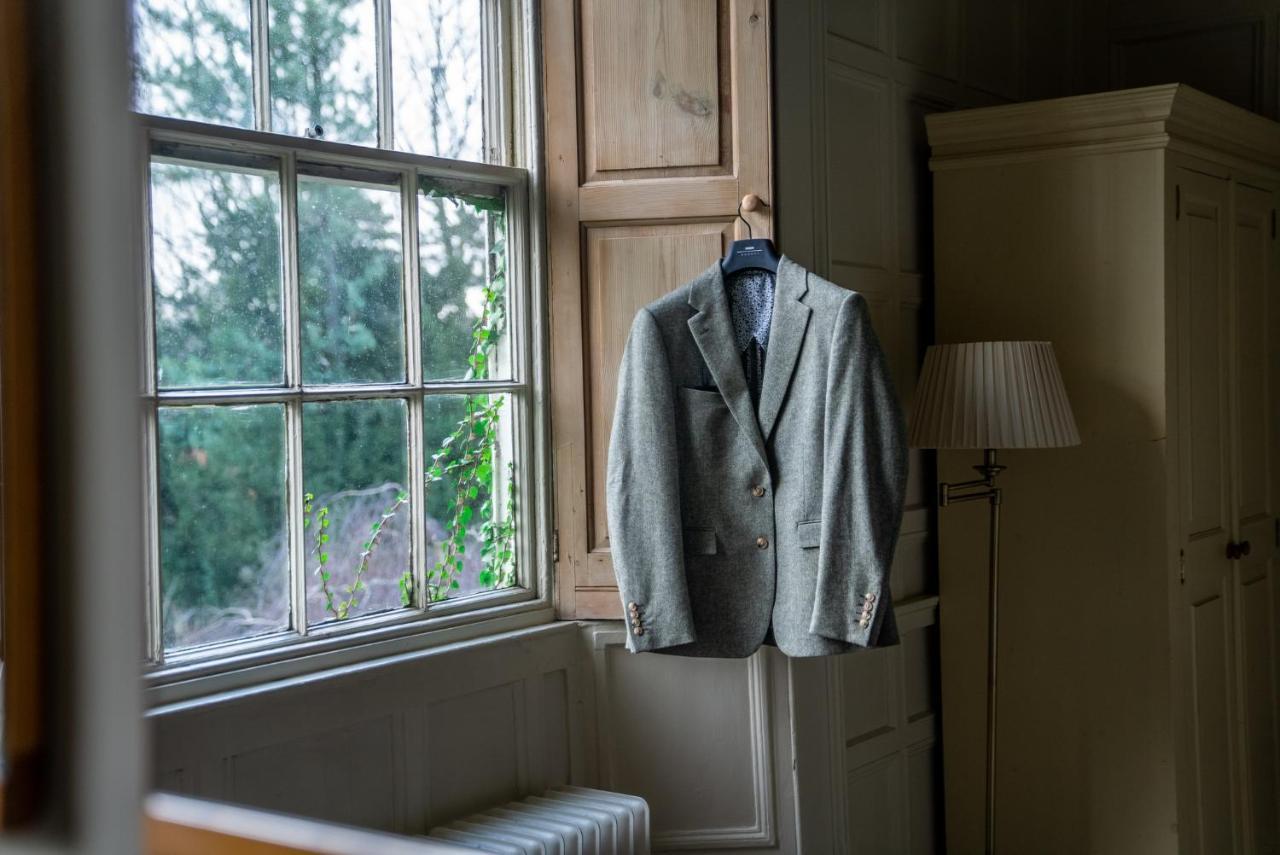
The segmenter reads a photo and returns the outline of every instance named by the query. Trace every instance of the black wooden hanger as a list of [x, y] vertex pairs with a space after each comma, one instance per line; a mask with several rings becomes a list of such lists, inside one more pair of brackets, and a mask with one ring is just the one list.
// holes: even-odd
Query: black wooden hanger
[[749, 211], [753, 210], [761, 203], [758, 197], [753, 194], [749, 194], [739, 203], [737, 217], [743, 221], [747, 228], [749, 236], [747, 240], [736, 240], [731, 243], [727, 254], [720, 262], [722, 274], [726, 275], [749, 269], [759, 269], [776, 274], [779, 265], [780, 257], [772, 241], [768, 238], [754, 239], [750, 222], [741, 214], [745, 202]]

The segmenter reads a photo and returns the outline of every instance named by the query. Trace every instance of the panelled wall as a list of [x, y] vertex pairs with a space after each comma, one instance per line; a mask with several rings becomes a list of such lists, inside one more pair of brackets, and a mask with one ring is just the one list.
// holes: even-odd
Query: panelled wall
[[657, 850], [799, 853], [797, 832], [789, 661], [774, 650], [745, 660], [685, 659], [627, 654], [617, 624], [561, 622], [498, 637], [382, 659], [364, 665], [158, 707], [149, 714], [154, 754], [152, 784], [162, 790], [398, 833], [422, 834], [434, 826], [565, 782], [641, 794], [651, 803], [653, 841]]
[[379, 660], [368, 664], [269, 684], [260, 688], [159, 707], [150, 712], [155, 788], [397, 833], [424, 833], [436, 824], [561, 783], [587, 781], [586, 718], [591, 707], [590, 672], [584, 668], [579, 628], [568, 623], [512, 633], [494, 642], [472, 642]]
[[1270, 118], [1280, 120], [1280, 0], [1087, 0], [1086, 39], [1082, 54], [1083, 90], [1091, 91], [1180, 82]]
[[[887, 353], [904, 407], [910, 406], [920, 360], [932, 332], [932, 282], [930, 181], [923, 116], [931, 112], [1064, 94], [1077, 85], [1074, 60], [1083, 21], [1077, 2], [1045, 4], [1012, 0], [870, 0], [806, 0], [790, 3], [777, 21], [775, 104], [779, 248], [837, 283], [864, 293], [872, 307], [873, 323]], [[794, 666], [796, 697], [812, 696], [808, 715], [820, 736], [801, 739], [798, 758], [829, 756], [831, 846], [812, 850], [860, 853], [934, 852], [942, 849], [939, 668], [945, 629], [939, 626], [932, 456], [913, 451], [907, 507], [894, 570], [893, 591], [903, 638], [900, 647]], [[810, 779], [799, 781], [802, 802]]]

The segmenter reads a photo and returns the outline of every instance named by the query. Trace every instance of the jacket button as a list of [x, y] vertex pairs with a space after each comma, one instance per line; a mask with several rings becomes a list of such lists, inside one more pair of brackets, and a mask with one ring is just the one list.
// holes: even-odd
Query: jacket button
[[756, 544], [758, 548], [763, 549], [767, 548], [769, 544], [768, 540], [765, 536], [761, 535], [756, 540]]
[[758, 498], [765, 496], [765, 489], [762, 485], [757, 485], [752, 487], [752, 495]]

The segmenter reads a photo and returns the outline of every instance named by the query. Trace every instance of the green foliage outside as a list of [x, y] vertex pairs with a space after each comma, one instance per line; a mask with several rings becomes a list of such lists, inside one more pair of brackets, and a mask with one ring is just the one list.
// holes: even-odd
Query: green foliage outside
[[[304, 526], [309, 621], [339, 620], [412, 602], [412, 561], [426, 564], [428, 601], [515, 583], [515, 474], [510, 458], [511, 400], [498, 395], [428, 395], [424, 405], [427, 472], [409, 473], [407, 407], [400, 401], [309, 403], [303, 409]], [[288, 625], [287, 529], [284, 475], [285, 423], [280, 404], [166, 409], [161, 412], [158, 519], [161, 535], [162, 605], [166, 646], [184, 646], [280, 629]], [[152, 173], [158, 369], [161, 387], [282, 383], [280, 189], [272, 174], [157, 162]], [[299, 266], [304, 383], [402, 381], [405, 370], [399, 197], [375, 187], [302, 178], [299, 190]], [[425, 184], [419, 195], [424, 372], [429, 379], [506, 377], [497, 361], [506, 322], [505, 229], [500, 200], [457, 197]], [[247, 2], [224, 0], [153, 0], [139, 4], [139, 85], [143, 110], [250, 126], [253, 106], [248, 81]], [[343, 45], [358, 44], [367, 0], [271, 0], [271, 76], [273, 111], [326, 124], [326, 138], [366, 141], [375, 76], [344, 70]], [[410, 558], [408, 518], [410, 513], [425, 513], [428, 554]], [[422, 93], [434, 122], [457, 121], [438, 110], [444, 96], [427, 85]], [[426, 508], [409, 507], [410, 478], [426, 479]]]

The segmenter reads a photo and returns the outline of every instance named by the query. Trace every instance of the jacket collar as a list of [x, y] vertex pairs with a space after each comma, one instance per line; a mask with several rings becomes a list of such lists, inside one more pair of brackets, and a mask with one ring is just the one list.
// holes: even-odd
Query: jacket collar
[[748, 435], [762, 460], [767, 463], [765, 445], [775, 424], [792, 377], [811, 311], [800, 299], [807, 290], [807, 271], [783, 254], [780, 260], [775, 282], [775, 295], [758, 414], [754, 411], [734, 340], [731, 315], [723, 274], [718, 259], [693, 281], [688, 300], [689, 304], [699, 311], [688, 320], [689, 328], [722, 395], [742, 430]]

